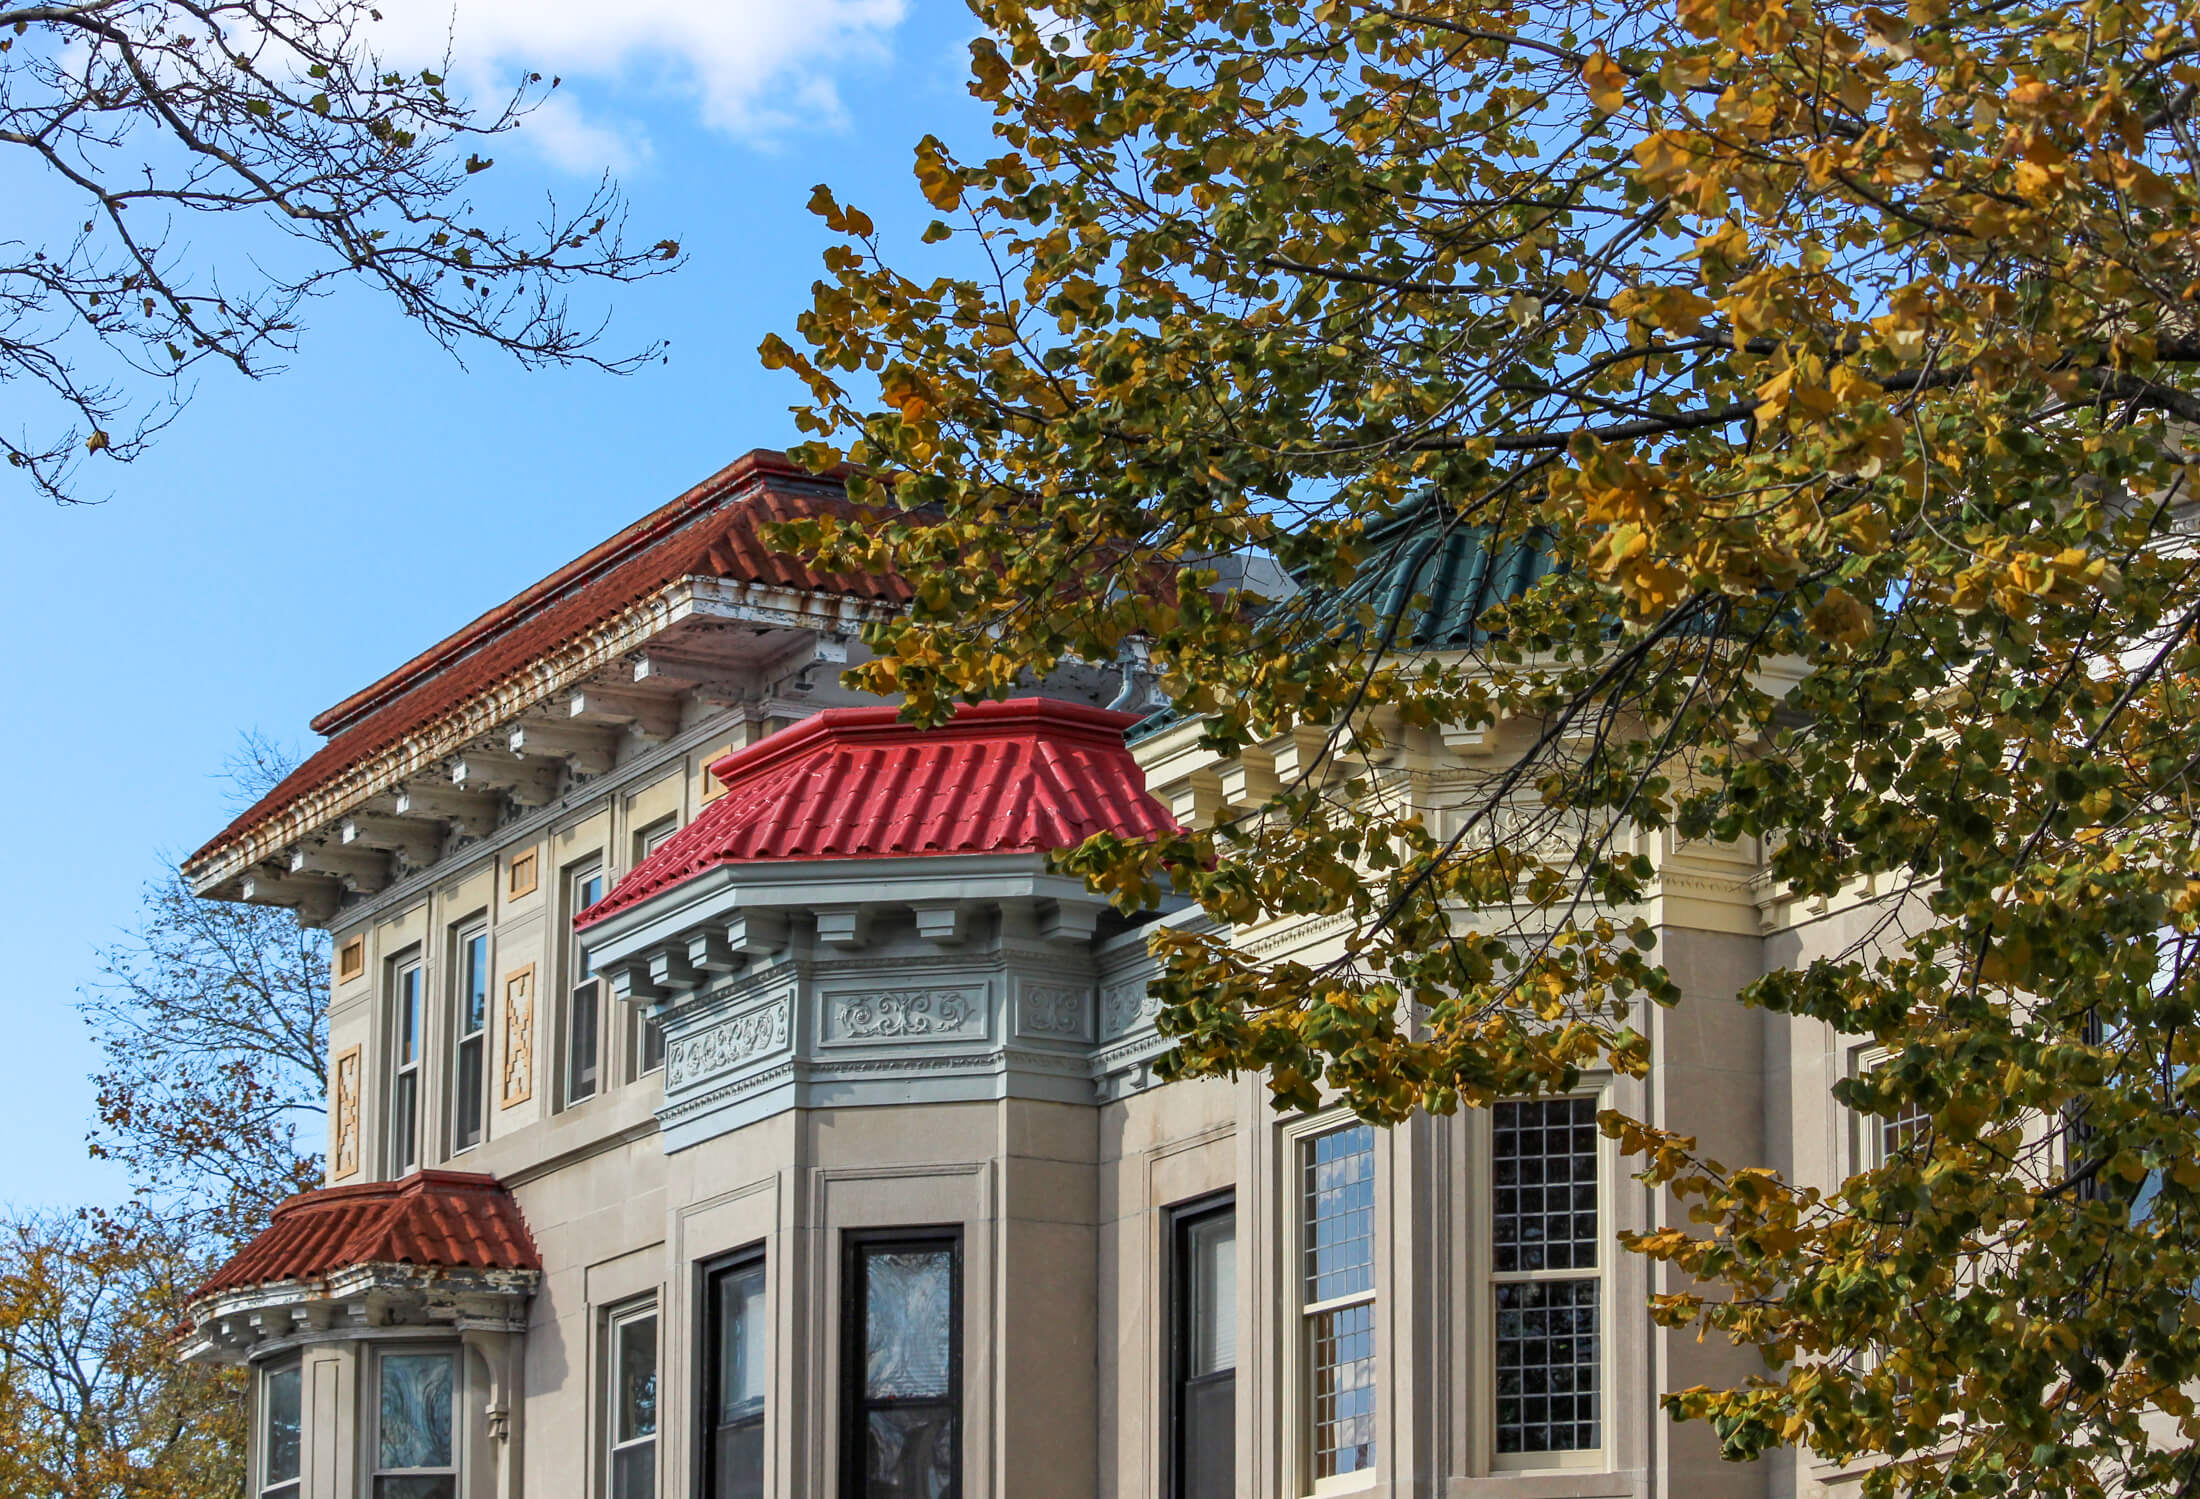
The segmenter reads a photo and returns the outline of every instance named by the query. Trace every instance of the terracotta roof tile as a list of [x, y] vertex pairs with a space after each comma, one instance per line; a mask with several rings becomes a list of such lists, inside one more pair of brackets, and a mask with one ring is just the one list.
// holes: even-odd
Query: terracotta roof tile
[[775, 452], [754, 451], [316, 718], [312, 727], [332, 738], [186, 863], [206, 860], [294, 801], [334, 780], [350, 767], [427, 724], [658, 589], [683, 577], [712, 577], [900, 604], [910, 593], [898, 577], [820, 573], [764, 544], [758, 526], [827, 511], [854, 514], [838, 477], [814, 478]]
[[575, 920], [584, 927], [721, 865], [754, 861], [840, 859], [1047, 851], [1073, 846], [1099, 831], [1139, 837], [1175, 830], [1175, 822], [1146, 791], [1144, 777], [1123, 742], [1123, 731], [1136, 717], [1074, 704], [1036, 698], [964, 706], [946, 726], [921, 731], [899, 721], [892, 707], [825, 710], [711, 766], [726, 790], [702, 814]]
[[256, 1285], [317, 1278], [360, 1265], [393, 1264], [440, 1268], [541, 1270], [541, 1259], [517, 1204], [493, 1176], [425, 1170], [396, 1181], [336, 1187], [299, 1194], [275, 1208], [270, 1225], [216, 1273], [198, 1293], [199, 1297]]

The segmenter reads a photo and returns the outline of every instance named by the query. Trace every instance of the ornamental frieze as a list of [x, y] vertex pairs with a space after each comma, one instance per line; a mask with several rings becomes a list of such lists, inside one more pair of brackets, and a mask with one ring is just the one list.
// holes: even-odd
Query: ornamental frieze
[[772, 1003], [730, 1015], [698, 1033], [672, 1038], [667, 1042], [665, 1084], [668, 1090], [677, 1089], [787, 1047], [790, 1039], [791, 1001], [784, 997]]
[[830, 1036], [841, 1041], [867, 1041], [984, 1036], [986, 1029], [985, 991], [978, 986], [910, 988], [843, 993], [833, 996], [830, 1013]]

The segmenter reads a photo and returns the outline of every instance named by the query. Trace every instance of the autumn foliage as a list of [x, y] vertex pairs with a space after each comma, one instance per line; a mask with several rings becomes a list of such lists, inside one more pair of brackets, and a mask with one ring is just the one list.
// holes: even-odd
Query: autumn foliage
[[[1203, 901], [1225, 935], [1159, 938], [1178, 1072], [1262, 1071], [1286, 1108], [1337, 1095], [1378, 1120], [1572, 1085], [1584, 1068], [1644, 1068], [1643, 1006], [1683, 1002], [1632, 908], [1656, 888], [1651, 837], [1758, 848], [1780, 891], [1863, 905], [1848, 949], [1752, 983], [1740, 1001], [1885, 1048], [1888, 1064], [1836, 1090], [1864, 1120], [1922, 1116], [1908, 1142], [1847, 1181], [1791, 1182], [1753, 1162], [1715, 1162], [1647, 1120], [1606, 1120], [1679, 1220], [1632, 1247], [1690, 1272], [1657, 1315], [1761, 1348], [1768, 1372], [1747, 1387], [1675, 1393], [1740, 1458], [1786, 1442], [1871, 1469], [1871, 1494], [2186, 1492], [2193, 1479], [2200, 1358], [2200, 1081], [2200, 839], [2193, 790], [2200, 588], [2185, 434], [2200, 417], [2200, 34], [2190, 1], [1873, 5], [1717, 0], [1642, 5], [1094, 0], [1041, 10], [990, 0], [970, 85], [996, 117], [990, 148], [916, 147], [946, 274], [910, 275], [862, 211], [821, 188], [814, 205], [840, 235], [810, 309], [763, 356], [805, 381], [811, 459], [867, 465], [859, 490], [909, 513], [896, 525], [791, 527], [785, 540], [922, 580], [909, 616], [877, 628], [864, 680], [932, 717], [1069, 657], [1105, 661], [1135, 640], [1219, 753], [1315, 729], [1322, 747], [1255, 809], [1162, 844], [1089, 844], [1074, 865], [1133, 905], [1170, 885]], [[1487, 601], [1477, 632], [1418, 635], [1411, 601], [1354, 588], [1431, 537], [1542, 551], [1540, 582]], [[1516, 749], [1443, 829], [1428, 827], [1380, 768], [1400, 735], [1503, 723]], [[1236, 937], [1276, 922], [1343, 915], [1343, 956], [1315, 965], [1265, 956]], [[1288, 565], [1304, 589], [1291, 600], [1221, 590], [1217, 560], [1258, 550]]]

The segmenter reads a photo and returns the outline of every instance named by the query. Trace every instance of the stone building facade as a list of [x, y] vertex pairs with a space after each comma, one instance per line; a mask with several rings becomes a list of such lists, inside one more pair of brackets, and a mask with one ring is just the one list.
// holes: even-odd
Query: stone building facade
[[[1648, 846], [1660, 877], [1648, 914], [1689, 1003], [1648, 1017], [1657, 1065], [1645, 1080], [1589, 1076], [1576, 1095], [1374, 1131], [1337, 1112], [1279, 1118], [1257, 1080], [1158, 1083], [1146, 926], [1197, 919], [1177, 909], [1129, 922], [1046, 864], [1045, 851], [1088, 834], [1196, 824], [1252, 802], [1320, 746], [1292, 737], [1220, 762], [1189, 724], [1145, 723], [1107, 706], [1139, 695], [1113, 671], [1070, 673], [923, 735], [837, 684], [863, 622], [906, 601], [898, 579], [819, 575], [764, 545], [758, 523], [845, 505], [836, 486], [754, 452], [320, 717], [328, 745], [188, 862], [201, 894], [286, 905], [333, 935], [328, 1187], [295, 1200], [197, 1298], [185, 1354], [252, 1370], [251, 1493], [264, 1499], [921, 1499], [1198, 1499], [1358, 1494], [1585, 1499], [1790, 1495], [1845, 1479], [1790, 1456], [1724, 1466], [1705, 1431], [1667, 1423], [1658, 1392], [1747, 1373], [1735, 1353], [1655, 1330], [1643, 1308], [1660, 1272], [1615, 1253], [1613, 1233], [1668, 1218], [1592, 1127], [1608, 1103], [1689, 1128], [1714, 1152], [1834, 1180], [1874, 1144], [1829, 1102], [1830, 1083], [1869, 1060], [1846, 1039], [1743, 1010], [1731, 997], [1754, 974], [1840, 941], [1851, 913], [1781, 899], [1746, 850]], [[1412, 735], [1367, 774], [1441, 820], [1511, 747], [1498, 731]], [[1405, 548], [1408, 590], [1445, 607], [1458, 561]], [[1317, 923], [1238, 937], [1315, 958], [1341, 933]]]

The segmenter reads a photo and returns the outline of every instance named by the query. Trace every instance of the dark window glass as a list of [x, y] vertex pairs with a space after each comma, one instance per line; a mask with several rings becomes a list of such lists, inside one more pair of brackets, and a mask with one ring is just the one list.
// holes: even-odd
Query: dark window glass
[[301, 1370], [297, 1364], [271, 1370], [263, 1378], [264, 1455], [261, 1493], [264, 1499], [295, 1499], [300, 1491], [301, 1461]]
[[1230, 1499], [1234, 1496], [1236, 1252], [1233, 1205], [1208, 1205], [1179, 1214], [1174, 1225], [1171, 1280], [1172, 1290], [1171, 1420], [1173, 1432], [1169, 1499]]
[[458, 1010], [459, 1032], [454, 1109], [454, 1148], [462, 1150], [478, 1144], [483, 1137], [485, 1116], [485, 1050], [488, 998], [487, 934], [478, 932], [463, 938], [460, 945]]
[[1502, 1283], [1496, 1289], [1496, 1382], [1499, 1452], [1507, 1453], [1585, 1450], [1599, 1446], [1598, 1281], [1577, 1279]]
[[960, 1332], [959, 1235], [891, 1236], [848, 1235], [844, 1268], [843, 1427], [843, 1495], [848, 1499], [957, 1499], [960, 1473]]
[[1499, 1103], [1493, 1110], [1492, 1241], [1495, 1390], [1497, 1451], [1501, 1454], [1583, 1451], [1601, 1446], [1600, 1413], [1601, 1354], [1599, 1332], [1601, 1281], [1592, 1273], [1598, 1268], [1600, 1151], [1594, 1098], [1571, 1097]]
[[706, 1499], [761, 1499], [764, 1489], [768, 1319], [765, 1265], [753, 1258], [711, 1271], [705, 1278], [705, 1336], [703, 1342], [703, 1494]]

